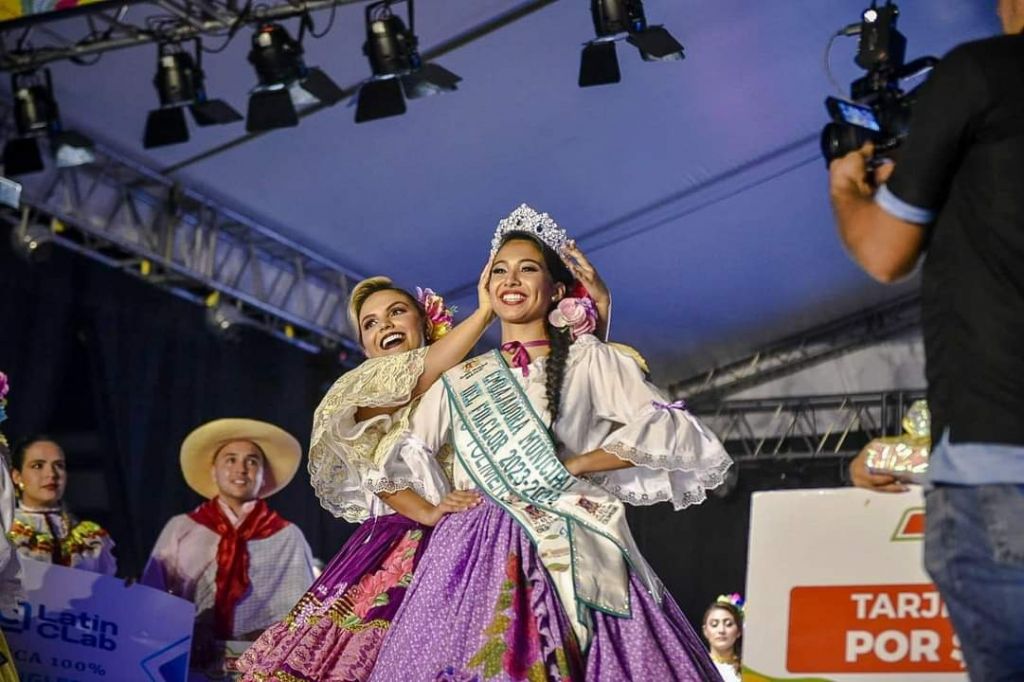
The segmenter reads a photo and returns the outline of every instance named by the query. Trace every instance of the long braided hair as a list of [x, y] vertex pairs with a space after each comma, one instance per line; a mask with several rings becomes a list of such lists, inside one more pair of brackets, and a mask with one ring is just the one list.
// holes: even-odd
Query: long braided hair
[[[562, 391], [569, 350], [572, 342], [568, 330], [552, 326], [545, 315], [545, 327], [550, 343], [550, 350], [546, 366], [545, 392], [551, 419], [549, 429], [554, 439], [554, 426], [559, 416]], [[503, 237], [501, 245], [514, 240], [523, 240], [533, 242], [541, 251], [546, 269], [554, 281], [565, 285], [567, 291], [571, 289], [575, 278], [557, 253], [543, 242], [528, 232], [509, 232]], [[547, 312], [554, 308], [557, 303], [553, 303]]]

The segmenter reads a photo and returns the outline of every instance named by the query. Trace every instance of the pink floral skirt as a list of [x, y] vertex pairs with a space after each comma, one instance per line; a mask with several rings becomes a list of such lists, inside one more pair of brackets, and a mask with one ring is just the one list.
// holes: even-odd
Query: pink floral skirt
[[368, 679], [380, 651], [383, 639], [412, 579], [413, 572], [424, 549], [431, 529], [395, 514], [368, 521], [359, 528], [327, 566], [322, 574], [284, 619], [267, 629], [237, 661], [244, 682], [360, 682]]

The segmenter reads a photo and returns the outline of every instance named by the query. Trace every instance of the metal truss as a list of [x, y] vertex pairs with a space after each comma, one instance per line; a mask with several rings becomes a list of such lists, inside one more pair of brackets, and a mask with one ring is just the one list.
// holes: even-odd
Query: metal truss
[[745, 358], [707, 371], [670, 385], [668, 391], [676, 399], [683, 398], [693, 405], [714, 404], [728, 395], [797, 371], [814, 364], [917, 328], [920, 321], [920, 295], [915, 292], [885, 303], [868, 310], [845, 317], [774, 343]]
[[273, 230], [191, 189], [186, 188], [99, 145], [95, 148], [95, 163], [69, 168], [48, 167], [45, 171], [20, 178], [23, 186], [20, 211], [1, 214], [14, 227], [14, 240], [24, 253], [51, 241], [132, 274], [183, 297], [208, 306], [208, 320], [215, 329], [228, 333], [237, 326], [255, 326], [311, 351], [343, 345], [355, 351], [359, 346], [345, 316], [345, 306], [352, 283], [361, 277]]
[[[234, 0], [126, 0], [122, 2], [109, 1], [83, 5], [79, 8], [3, 22], [0, 26], [0, 70], [16, 72], [32, 70], [51, 62], [68, 59], [81, 62], [85, 58], [112, 50], [134, 47], [156, 42], [181, 42], [202, 36], [217, 37], [230, 40], [243, 25], [265, 21], [278, 21], [293, 17], [307, 16], [312, 12], [362, 2], [366, 0], [308, 0], [270, 4], [239, 3]], [[79, 35], [68, 38], [46, 26], [60, 21], [62, 30], [77, 28]], [[68, 16], [84, 16], [84, 22], [67, 22]]]
[[774, 458], [845, 457], [854, 455], [870, 440], [877, 437], [899, 435], [903, 431], [901, 421], [913, 401], [923, 398], [926, 391], [918, 389], [886, 392], [724, 401], [711, 409], [699, 413], [702, 421], [718, 436], [734, 459], [742, 461]]

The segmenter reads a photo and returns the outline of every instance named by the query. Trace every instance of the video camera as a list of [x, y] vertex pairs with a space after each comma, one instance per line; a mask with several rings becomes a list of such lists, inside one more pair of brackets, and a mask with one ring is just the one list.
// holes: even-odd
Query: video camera
[[905, 93], [901, 87], [902, 82], [930, 70], [939, 61], [933, 57], [922, 57], [904, 65], [906, 38], [896, 29], [899, 8], [890, 1], [880, 8], [874, 3], [863, 12], [861, 21], [844, 28], [835, 35], [859, 35], [858, 52], [854, 62], [868, 73], [850, 85], [850, 100], [829, 97], [824, 101], [831, 120], [824, 128], [821, 137], [821, 148], [826, 164], [859, 148], [869, 141], [875, 144], [875, 161], [889, 157], [909, 132], [910, 113], [916, 97], [917, 87]]

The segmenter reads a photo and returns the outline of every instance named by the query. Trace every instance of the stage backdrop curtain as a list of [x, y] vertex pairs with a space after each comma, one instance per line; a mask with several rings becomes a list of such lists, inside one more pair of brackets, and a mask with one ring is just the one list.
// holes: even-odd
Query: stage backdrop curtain
[[[75, 370], [69, 364], [75, 308], [75, 290], [76, 272], [69, 268], [37, 268], [15, 257], [11, 251], [8, 228], [0, 228], [0, 370], [8, 375], [12, 390], [8, 421], [1, 427], [10, 439], [48, 429], [68, 372]], [[68, 261], [67, 254], [54, 254], [66, 256], [60, 262]]]

